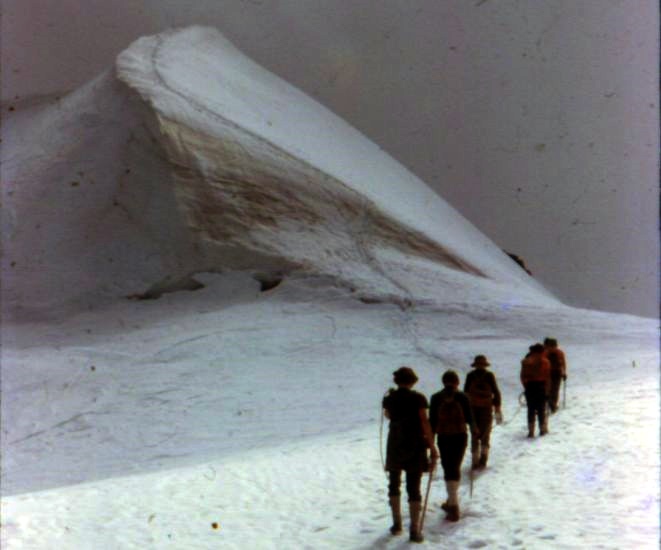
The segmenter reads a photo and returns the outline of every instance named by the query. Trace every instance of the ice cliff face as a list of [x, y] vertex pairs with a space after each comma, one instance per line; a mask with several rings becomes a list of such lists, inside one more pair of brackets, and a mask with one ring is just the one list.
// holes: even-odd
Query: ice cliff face
[[46, 313], [66, 306], [79, 307], [118, 297], [156, 296], [162, 291], [195, 287], [194, 273], [206, 271], [247, 270], [268, 281], [296, 273], [327, 276], [367, 298], [407, 301], [421, 297], [401, 276], [410, 262], [422, 262], [439, 277], [461, 273], [468, 277], [505, 283], [535, 295], [544, 291], [486, 238], [413, 175], [366, 138], [310, 98], [247, 59], [213, 29], [194, 27], [138, 40], [117, 58], [116, 68], [61, 100], [57, 106], [15, 117], [7, 122], [3, 152], [3, 272], [5, 313]]

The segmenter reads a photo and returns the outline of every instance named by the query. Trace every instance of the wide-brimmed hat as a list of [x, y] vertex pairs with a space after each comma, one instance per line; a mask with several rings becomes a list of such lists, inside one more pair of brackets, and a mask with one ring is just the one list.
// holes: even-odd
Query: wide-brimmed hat
[[485, 355], [478, 355], [476, 356], [475, 356], [474, 360], [471, 366], [476, 367], [486, 367], [490, 365]]
[[404, 366], [393, 372], [394, 382], [397, 384], [407, 385], [416, 383], [419, 379], [413, 369], [409, 367]]

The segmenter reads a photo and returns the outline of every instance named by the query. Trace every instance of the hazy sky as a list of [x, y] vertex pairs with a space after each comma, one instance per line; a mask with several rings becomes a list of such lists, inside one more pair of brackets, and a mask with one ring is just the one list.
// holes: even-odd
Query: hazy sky
[[2, 109], [37, 95], [73, 89], [113, 63], [114, 57], [135, 38], [174, 26], [205, 24], [216, 26], [246, 54], [314, 97], [351, 123], [418, 175], [503, 248], [521, 255], [539, 280], [573, 305], [654, 316], [658, 310], [658, 127], [658, 3], [652, 0], [388, 0], [278, 0], [7, 0], [2, 0]]

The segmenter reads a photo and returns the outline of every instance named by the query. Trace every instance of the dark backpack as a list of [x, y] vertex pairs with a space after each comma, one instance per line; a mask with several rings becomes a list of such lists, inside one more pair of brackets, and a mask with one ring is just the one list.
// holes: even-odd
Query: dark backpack
[[479, 407], [491, 407], [492, 405], [493, 389], [488, 379], [488, 375], [486, 371], [476, 371], [471, 382], [468, 392], [472, 406]]
[[550, 363], [551, 367], [551, 374], [555, 377], [560, 377], [562, 368], [559, 355], [555, 350], [549, 350], [546, 355]]
[[462, 405], [456, 398], [454, 393], [448, 396], [441, 396], [437, 416], [437, 433], [444, 435], [466, 433], [466, 422]]

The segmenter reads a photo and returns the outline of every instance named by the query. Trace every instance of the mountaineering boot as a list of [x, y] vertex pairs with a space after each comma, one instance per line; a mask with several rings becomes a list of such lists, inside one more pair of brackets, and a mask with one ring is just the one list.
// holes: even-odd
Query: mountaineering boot
[[446, 513], [446, 520], [455, 522], [459, 520], [459, 510], [458, 493], [460, 482], [452, 480], [454, 481], [446, 481], [446, 489], [448, 494], [448, 498], [444, 506], [442, 506]]
[[472, 450], [472, 462], [471, 469], [475, 470], [479, 468], [480, 466], [480, 452], [479, 448], [475, 448], [477, 449]]
[[549, 433], [548, 426], [548, 416], [545, 416], [544, 420], [540, 423], [540, 437]]
[[446, 486], [447, 496], [447, 500], [443, 509], [447, 507], [453, 506], [458, 504], [458, 495], [459, 481], [454, 480], [450, 480], [445, 482]]
[[460, 506], [457, 505], [453, 506], [448, 506], [448, 510], [446, 512], [446, 517], [445, 519], [452, 522], [456, 522], [459, 521], [460, 517], [459, 507]]
[[478, 467], [481, 469], [485, 468], [487, 464], [488, 459], [489, 449], [488, 447], [483, 447], [482, 450], [481, 455], [479, 459]]
[[390, 533], [393, 535], [398, 535], [402, 533], [402, 520], [401, 513], [400, 496], [391, 496], [389, 499], [390, 506], [392, 512], [393, 524], [390, 528]]
[[410, 520], [410, 534], [409, 541], [414, 542], [423, 542], [424, 538], [420, 530], [420, 524], [422, 505], [423, 504], [419, 501], [415, 502], [409, 502]]
[[535, 423], [534, 421], [528, 423], [528, 438], [534, 438], [535, 433]]

